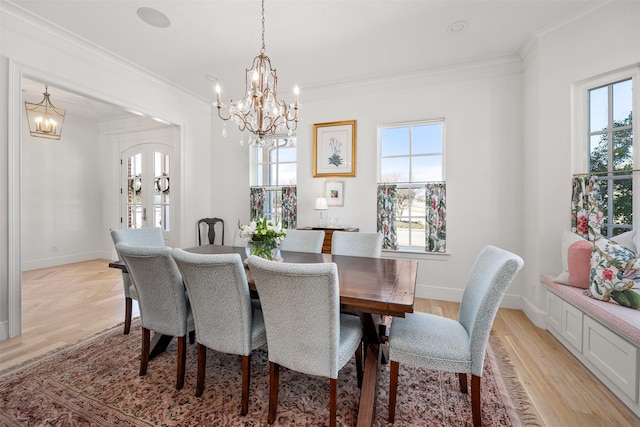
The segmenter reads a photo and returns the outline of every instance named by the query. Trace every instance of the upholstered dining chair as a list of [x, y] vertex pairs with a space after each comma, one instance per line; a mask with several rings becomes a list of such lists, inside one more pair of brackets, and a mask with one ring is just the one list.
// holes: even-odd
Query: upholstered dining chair
[[207, 347], [216, 351], [242, 356], [242, 386], [241, 415], [246, 415], [248, 411], [250, 376], [250, 353], [266, 343], [266, 335], [262, 312], [251, 304], [247, 278], [240, 254], [198, 254], [190, 253], [174, 247], [172, 254], [181, 272], [190, 298], [196, 330], [197, 350], [197, 374], [196, 397], [203, 394], [206, 366], [206, 353]]
[[220, 224], [221, 232], [221, 236], [220, 245], [224, 245], [224, 220], [220, 218], [204, 218], [199, 220], [197, 224], [198, 244], [200, 247], [202, 244], [202, 233], [206, 231], [207, 240], [204, 241], [214, 245], [215, 241], [216, 233], [215, 229], [217, 224]]
[[[114, 245], [121, 242], [136, 246], [164, 246], [164, 240], [161, 228], [155, 227], [147, 227], [149, 228], [129, 229], [124, 229], [112, 230], [111, 234]], [[132, 300], [139, 300], [136, 291], [133, 285], [129, 273], [122, 271], [125, 300], [125, 309], [124, 334], [128, 334], [130, 331], [132, 312]], [[118, 261], [122, 260], [118, 251]]]
[[334, 231], [332, 236], [331, 253], [334, 255], [341, 255], [367, 257], [375, 258], [380, 257], [381, 253], [383, 238], [382, 233], [349, 232], [338, 231]]
[[195, 330], [194, 323], [181, 274], [172, 256], [170, 247], [133, 246], [120, 242], [115, 245], [133, 279], [134, 286], [137, 292], [142, 328], [142, 343], [140, 367], [140, 376], [146, 375], [149, 360], [150, 338], [150, 331], [164, 335], [178, 337], [177, 374], [176, 389], [182, 389], [184, 384], [186, 357], [186, 335]]
[[324, 230], [304, 230], [288, 229], [286, 236], [280, 245], [280, 250], [285, 251], [290, 251], [314, 253], [321, 253], [325, 235]]
[[348, 362], [355, 352], [359, 386], [362, 380], [362, 326], [358, 317], [340, 314], [339, 289], [337, 267], [335, 263], [298, 264], [269, 261], [252, 255], [247, 261], [261, 302], [266, 329], [269, 364], [269, 402], [268, 423], [272, 424], [276, 418], [278, 399], [280, 366], [305, 374], [330, 378], [330, 426], [336, 426], [337, 377], [339, 370]]
[[399, 369], [400, 363], [430, 369], [458, 373], [461, 392], [467, 393], [467, 373], [471, 373], [471, 396], [473, 425], [477, 427], [481, 425], [481, 415], [480, 382], [482, 375], [487, 343], [496, 313], [508, 286], [523, 265], [523, 261], [519, 256], [493, 246], [485, 246], [476, 259], [469, 276], [462, 297], [457, 320], [430, 314], [415, 312], [403, 318], [395, 318], [389, 334], [390, 380], [389, 407], [389, 422], [394, 423]]

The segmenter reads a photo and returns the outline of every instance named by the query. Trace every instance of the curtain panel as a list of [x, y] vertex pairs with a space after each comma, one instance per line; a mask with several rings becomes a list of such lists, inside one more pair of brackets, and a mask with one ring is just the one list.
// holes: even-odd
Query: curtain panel
[[596, 237], [601, 235], [602, 227], [604, 223], [604, 206], [599, 191], [600, 181], [598, 177], [594, 176], [581, 176], [575, 176], [572, 181], [571, 218], [571, 231], [591, 241], [595, 241]]
[[377, 231], [383, 234], [383, 249], [387, 249], [398, 250], [396, 226], [397, 196], [397, 185], [379, 184], [377, 192]]
[[425, 184], [425, 252], [446, 252], [446, 184], [443, 182], [434, 182]]
[[287, 186], [282, 188], [282, 228], [289, 229], [295, 229], [297, 225], [297, 190], [296, 186]]
[[264, 201], [265, 195], [263, 187], [250, 187], [250, 220], [256, 220], [262, 218], [264, 215]]

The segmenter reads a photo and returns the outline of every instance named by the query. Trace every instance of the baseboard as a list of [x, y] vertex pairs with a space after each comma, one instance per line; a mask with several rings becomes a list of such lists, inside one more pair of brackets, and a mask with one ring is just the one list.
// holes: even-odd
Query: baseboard
[[57, 257], [46, 258], [22, 262], [22, 271], [27, 271], [42, 268], [44, 268], [73, 263], [87, 261], [95, 259], [111, 259], [111, 252], [97, 251], [95, 252], [68, 255]]
[[4, 321], [0, 322], [0, 342], [9, 338], [9, 326], [8, 321]]
[[522, 306], [522, 310], [530, 321], [539, 328], [547, 330], [547, 321], [548, 313], [541, 310], [533, 304], [527, 298], [522, 298], [523, 305]]

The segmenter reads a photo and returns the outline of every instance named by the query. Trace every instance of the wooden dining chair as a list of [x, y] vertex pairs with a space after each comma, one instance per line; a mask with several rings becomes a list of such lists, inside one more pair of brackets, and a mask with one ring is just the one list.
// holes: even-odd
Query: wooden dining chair
[[199, 220], [197, 224], [198, 244], [200, 247], [202, 244], [202, 234], [205, 233], [207, 238], [205, 241], [209, 244], [215, 244], [216, 233], [215, 229], [217, 224], [220, 224], [219, 228], [221, 228], [221, 234], [220, 245], [224, 245], [224, 220], [220, 218], [204, 218]]
[[508, 286], [523, 264], [523, 260], [518, 256], [504, 250], [491, 246], [485, 246], [478, 256], [472, 268], [464, 290], [457, 320], [426, 313], [414, 312], [403, 318], [394, 318], [389, 337], [390, 375], [389, 410], [389, 422], [394, 423], [399, 370], [400, 363], [407, 364], [423, 368], [458, 373], [461, 392], [467, 393], [467, 373], [471, 373], [471, 396], [473, 425], [477, 427], [481, 426], [481, 417], [480, 382], [483, 370], [487, 343], [495, 316]]
[[241, 415], [246, 415], [248, 411], [250, 376], [250, 353], [266, 343], [265, 327], [261, 310], [251, 303], [247, 278], [241, 257], [238, 253], [226, 254], [197, 254], [174, 248], [172, 254], [181, 272], [190, 298], [195, 324], [197, 344], [197, 375], [196, 396], [201, 396], [204, 390], [207, 347], [219, 352], [242, 355], [242, 384]]
[[[121, 242], [136, 246], [164, 246], [164, 239], [162, 229], [157, 227], [147, 227], [149, 228], [129, 229], [122, 229], [112, 230], [111, 234], [114, 245]], [[137, 293], [133, 284], [129, 272], [122, 271], [125, 300], [125, 310], [124, 333], [129, 335], [132, 315], [132, 300], [138, 300]], [[121, 261], [121, 256], [115, 248], [118, 255], [118, 260]]]
[[176, 389], [182, 389], [184, 384], [186, 360], [186, 335], [195, 330], [194, 323], [181, 274], [172, 256], [170, 247], [132, 246], [122, 242], [116, 244], [116, 249], [120, 253], [129, 273], [133, 279], [133, 283], [138, 295], [142, 328], [142, 344], [139, 376], [146, 375], [149, 359], [150, 335], [151, 331], [167, 336], [178, 337], [178, 356]]
[[359, 386], [362, 380], [362, 326], [358, 317], [340, 314], [339, 288], [337, 267], [335, 263], [300, 264], [269, 261], [252, 255], [247, 261], [261, 302], [266, 330], [269, 364], [269, 402], [268, 423], [272, 424], [276, 418], [278, 399], [280, 366], [306, 374], [330, 378], [330, 426], [336, 426], [337, 400], [337, 377], [339, 371], [355, 354]]
[[376, 258], [380, 257], [382, 248], [383, 238], [382, 233], [349, 232], [338, 231], [334, 231], [332, 236], [331, 251], [332, 255], [340, 255], [366, 257]]
[[304, 230], [288, 229], [286, 237], [280, 244], [280, 250], [285, 251], [289, 251], [313, 253], [321, 253], [325, 235], [324, 230]]

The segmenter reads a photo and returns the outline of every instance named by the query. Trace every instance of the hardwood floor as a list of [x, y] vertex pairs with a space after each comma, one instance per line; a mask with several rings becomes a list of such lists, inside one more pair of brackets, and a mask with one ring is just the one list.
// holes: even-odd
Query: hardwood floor
[[[4, 370], [63, 346], [71, 344], [122, 322], [124, 318], [124, 301], [120, 271], [108, 267], [108, 260], [95, 260], [61, 266], [30, 271], [23, 273], [23, 335], [0, 342], [0, 370]], [[550, 333], [534, 326], [520, 310], [500, 309], [494, 324], [494, 331], [500, 338], [543, 426], [553, 427], [566, 426], [639, 426], [640, 420], [611, 393], [562, 346]], [[457, 317], [458, 303], [416, 298], [415, 309], [453, 318]], [[134, 302], [134, 316], [139, 315]]]

